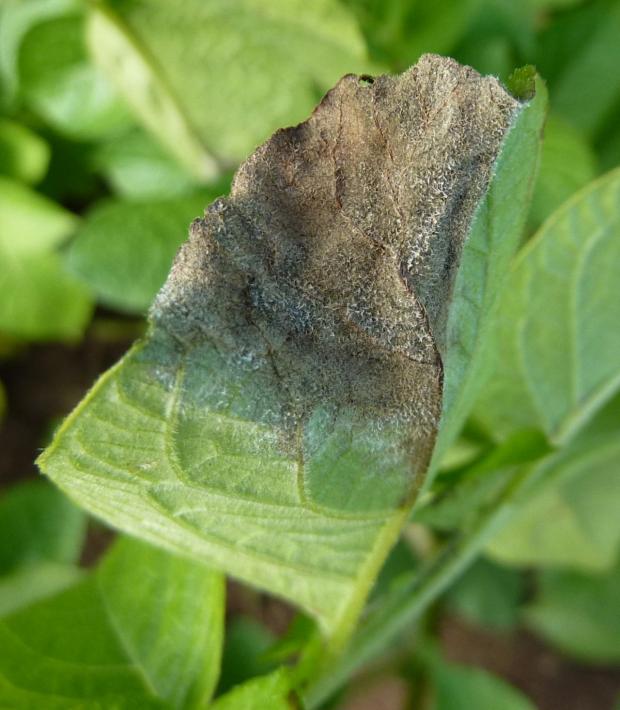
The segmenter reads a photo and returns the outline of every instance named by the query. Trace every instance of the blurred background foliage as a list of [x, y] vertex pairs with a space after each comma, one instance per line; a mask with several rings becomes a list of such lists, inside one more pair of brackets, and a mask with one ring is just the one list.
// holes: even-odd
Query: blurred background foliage
[[[83, 516], [43, 483], [13, 483], [34, 473], [27, 461], [44, 442], [55, 419], [65, 414], [92, 379], [142, 331], [147, 309], [192, 221], [213, 198], [227, 192], [236, 165], [277, 128], [304, 120], [323, 93], [345, 73], [397, 72], [409, 67], [423, 52], [438, 52], [505, 79], [515, 67], [533, 63], [549, 85], [551, 100], [539, 177], [529, 217], [528, 236], [560, 205], [599, 174], [620, 164], [620, 0], [195, 0], [111, 0], [87, 3], [80, 0], [2, 0], [0, 7], [0, 378], [1, 458], [0, 614], [73, 583], [81, 574], [78, 562], [86, 528]], [[574, 659], [573, 677], [587, 686], [590, 667], [603, 673], [589, 690], [592, 704], [570, 705], [571, 697], [556, 688], [547, 696], [515, 671], [498, 670], [537, 696], [541, 707], [605, 708], [620, 675], [611, 666], [620, 663], [620, 482], [618, 446], [554, 472], [544, 490], [444, 598], [437, 613], [455, 617], [474, 628], [469, 641], [492, 645], [489, 634], [510, 638], [528, 628], [564, 659]], [[435, 618], [425, 652], [399, 666], [399, 678], [420, 679], [421, 668], [436, 685], [439, 708], [530, 708], [527, 697], [488, 672], [443, 661]], [[274, 634], [246, 611], [232, 617], [224, 653], [223, 688], [270, 668]], [[438, 485], [446, 485], [486, 444], [475, 429], [452, 453]], [[426, 523], [436, 535], [458, 526], [449, 497]], [[388, 564], [410, 564], [401, 542]], [[618, 399], [601, 415], [618, 421]], [[540, 684], [541, 669], [529, 668]]]

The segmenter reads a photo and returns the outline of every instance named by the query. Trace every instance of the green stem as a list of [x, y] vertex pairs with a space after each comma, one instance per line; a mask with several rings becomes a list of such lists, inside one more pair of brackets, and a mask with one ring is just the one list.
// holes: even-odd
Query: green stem
[[345, 652], [332, 662], [328, 670], [316, 679], [304, 692], [305, 705], [309, 710], [318, 706], [344, 684], [353, 673], [387, 649], [402, 631], [419, 617], [436, 598], [468, 567], [488, 541], [512, 516], [522, 498], [547, 468], [542, 461], [528, 466], [516, 467], [503, 491], [493, 505], [480, 512], [467, 531], [446, 546], [426, 568], [416, 575], [412, 581], [389, 596], [381, 606], [368, 615], [364, 624], [353, 638]]

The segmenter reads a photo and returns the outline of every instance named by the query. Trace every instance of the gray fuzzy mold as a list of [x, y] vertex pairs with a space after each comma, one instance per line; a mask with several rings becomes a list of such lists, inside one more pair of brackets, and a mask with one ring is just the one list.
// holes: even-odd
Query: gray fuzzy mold
[[152, 309], [152, 320], [185, 346], [209, 341], [233, 362], [269, 362], [290, 411], [302, 418], [317, 408], [354, 410], [364, 417], [406, 420], [419, 432], [434, 434], [440, 413], [447, 312], [463, 246], [477, 206], [485, 192], [501, 143], [520, 105], [494, 78], [483, 76], [449, 59], [427, 54], [404, 74], [370, 79], [347, 75], [326, 95], [306, 122], [277, 132], [238, 169], [229, 198], [216, 200], [194, 224]]

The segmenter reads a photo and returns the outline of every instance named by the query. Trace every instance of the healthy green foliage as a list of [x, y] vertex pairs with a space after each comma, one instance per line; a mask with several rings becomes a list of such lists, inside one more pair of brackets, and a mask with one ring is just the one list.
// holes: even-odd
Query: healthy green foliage
[[290, 681], [286, 669], [282, 668], [268, 675], [255, 678], [235, 688], [212, 704], [213, 710], [261, 710], [268, 708], [275, 710], [290, 710], [291, 705], [289, 701], [290, 689]]
[[183, 197], [153, 201], [116, 201], [100, 205], [85, 217], [78, 229], [68, 251], [66, 262], [68, 269], [87, 285], [102, 303], [122, 311], [145, 313], [165, 279], [175, 254], [183, 239], [183, 234], [189, 222], [200, 213], [213, 196], [201, 191]]
[[32, 184], [39, 182], [43, 177], [47, 169], [50, 157], [50, 149], [48, 145], [42, 138], [20, 123], [0, 119], [0, 175], [5, 175], [20, 181]]
[[531, 496], [531, 500], [521, 507], [512, 521], [491, 543], [489, 551], [493, 557], [509, 564], [563, 567], [593, 571], [605, 570], [614, 565], [620, 546], [620, 520], [616, 513], [620, 504], [620, 478], [617, 473], [620, 462], [620, 439], [618, 435], [618, 423], [620, 419], [620, 398], [616, 397], [593, 420], [573, 443], [539, 464], [544, 471], [541, 484]]
[[54, 488], [41, 482], [23, 484], [10, 490], [0, 498], [0, 527], [2, 534], [0, 541], [0, 616], [57, 592], [74, 583], [82, 576], [76, 565], [83, 543], [85, 531], [85, 515]]
[[494, 564], [484, 557], [471, 566], [449, 591], [446, 601], [450, 609], [471, 622], [491, 629], [506, 630], [516, 627], [519, 617], [519, 606], [524, 594], [524, 580], [519, 572]]
[[84, 139], [98, 138], [117, 131], [128, 124], [129, 116], [125, 106], [119, 100], [103, 75], [88, 61], [83, 35], [84, 16], [80, 13], [60, 16], [38, 24], [29, 31], [22, 40], [19, 55], [19, 74], [21, 89], [28, 105], [58, 130], [72, 137]]
[[218, 674], [223, 622], [223, 580], [218, 573], [134, 541], [124, 540], [114, 546], [95, 573], [62, 593], [5, 617], [0, 623], [0, 690], [2, 702], [16, 708], [42, 707], [66, 710], [80, 706], [127, 708], [179, 708], [203, 706], [212, 693]]
[[[615, 1], [593, 4], [584, 8], [584, 12], [591, 13], [590, 33], [584, 37], [584, 23], [579, 15], [575, 15], [573, 37], [579, 39], [578, 45], [566, 46], [566, 63], [562, 66], [560, 77], [556, 83], [553, 98], [555, 108], [577, 127], [592, 135], [601, 130], [617, 102], [620, 91], [620, 78], [617, 73], [607, 70], [620, 60], [620, 49], [617, 39], [620, 29], [620, 5]], [[562, 36], [565, 41], [571, 36], [567, 33]]]
[[17, 182], [0, 177], [0, 309], [0, 333], [38, 340], [53, 338], [70, 339], [80, 335], [90, 315], [91, 305], [88, 291], [64, 270], [55, 249], [70, 233], [77, 223], [75, 216], [54, 203]]
[[589, 576], [583, 573], [560, 571], [544, 571], [539, 576], [539, 589], [533, 602], [525, 610], [526, 623], [539, 634], [566, 653], [592, 663], [611, 664], [620, 661], [620, 646], [617, 641], [620, 636], [620, 619], [618, 613], [618, 599], [620, 595], [620, 566], [616, 564], [608, 573]]
[[[96, 5], [90, 14], [89, 44], [95, 58], [123, 94], [138, 119], [198, 177], [209, 178], [216, 174], [219, 164], [229, 165], [240, 160], [278, 127], [301, 120], [316, 102], [317, 97], [342, 75], [354, 70], [363, 72], [365, 65], [365, 48], [354, 22], [335, 0], [320, 0], [310, 3], [299, 0], [278, 0], [265, 6], [255, 0], [244, 0], [232, 6], [225, 0], [188, 0], [173, 7], [163, 0], [146, 3], [128, 3], [113, 0]], [[201, 27], [199, 35], [192, 40], [196, 26]], [[187, 72], [193, 66], [200, 66], [200, 72]]]
[[435, 661], [432, 666], [431, 672], [435, 683], [436, 693], [436, 699], [432, 710], [460, 710], [465, 707], [480, 710], [534, 710], [534, 706], [523, 694], [489, 673], [480, 669]]
[[95, 162], [114, 192], [125, 198], [143, 200], [156, 197], [164, 199], [193, 192], [197, 189], [197, 180], [169, 155], [151, 135], [135, 127], [128, 132], [113, 138], [103, 144], [96, 154]]
[[537, 227], [579, 189], [593, 180], [597, 173], [596, 166], [596, 158], [592, 149], [581, 133], [561, 119], [555, 116], [550, 116], [547, 121], [542, 149], [540, 171], [534, 194], [530, 216], [531, 228]]
[[[490, 359], [489, 336], [496, 298], [510, 261], [517, 247], [524, 225], [525, 215], [522, 204], [529, 204], [536, 174], [542, 128], [546, 110], [546, 92], [541, 80], [536, 80], [536, 96], [526, 107], [505, 140], [504, 146], [495, 167], [495, 176], [489, 186], [487, 194], [478, 209], [464, 252], [454, 288], [454, 293], [448, 319], [447, 350], [443, 363], [445, 378], [441, 428], [433, 456], [433, 466], [437, 465], [461, 429], [474, 401], [488, 374]], [[535, 78], [529, 68], [525, 68], [521, 86], [533, 91]], [[430, 476], [425, 484], [432, 482]]]
[[614, 171], [589, 186], [568, 202], [546, 223], [517, 258], [499, 309], [494, 358], [496, 372], [477, 409], [477, 417], [494, 436], [503, 437], [522, 427], [539, 427], [555, 445], [567, 442], [614, 393], [620, 385], [620, 330], [617, 326], [620, 319], [620, 171]]
[[25, 34], [38, 23], [62, 14], [78, 7], [78, 0], [5, 0], [0, 6], [0, 106], [9, 108], [13, 108], [18, 102], [19, 89], [18, 62], [19, 48]]

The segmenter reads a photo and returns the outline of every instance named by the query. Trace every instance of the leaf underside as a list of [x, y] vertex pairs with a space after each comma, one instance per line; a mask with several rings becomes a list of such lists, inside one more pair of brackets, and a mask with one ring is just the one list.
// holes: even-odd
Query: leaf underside
[[[306, 123], [277, 133], [244, 164], [235, 178], [230, 199], [216, 201], [195, 224], [153, 308], [150, 335], [101, 379], [66, 423], [40, 461], [43, 470], [84, 507], [121, 529], [163, 546], [204, 560], [229, 573], [290, 600], [312, 613], [329, 633], [353, 620], [402, 524], [430, 461], [440, 416], [454, 432], [466, 409], [462, 401], [455, 421], [441, 406], [444, 386], [458, 401], [463, 381], [471, 393], [479, 376], [469, 374], [478, 355], [495, 291], [519, 236], [535, 170], [544, 99], [519, 104], [495, 80], [430, 54], [400, 77], [378, 77], [373, 84], [348, 75], [328, 94]], [[467, 279], [481, 277], [475, 299], [460, 280], [459, 263], [468, 267]], [[452, 355], [455, 340], [460, 342], [457, 362]]]

